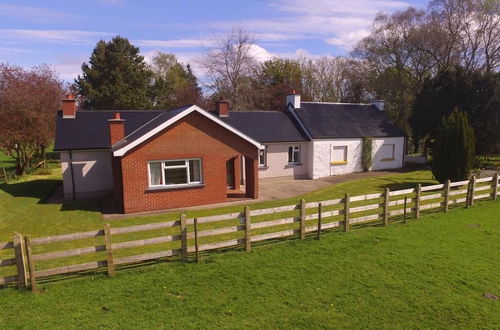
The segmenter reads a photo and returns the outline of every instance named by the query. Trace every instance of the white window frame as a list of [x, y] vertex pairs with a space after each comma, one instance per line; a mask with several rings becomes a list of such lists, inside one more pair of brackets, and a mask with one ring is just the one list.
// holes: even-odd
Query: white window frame
[[390, 161], [394, 161], [395, 159], [395, 149], [396, 145], [393, 143], [384, 143], [381, 147], [381, 149], [385, 147], [383, 146], [392, 146], [392, 156], [390, 157], [381, 158], [382, 163], [383, 162]]
[[[203, 183], [202, 158], [190, 158], [186, 159], [176, 159], [160, 160], [148, 161], [148, 184], [149, 188], [164, 188], [179, 187], [188, 186], [199, 185]], [[180, 168], [185, 168], [186, 170], [187, 183], [177, 184], [165, 184], [165, 170], [170, 169], [177, 169]], [[151, 163], [161, 163], [161, 172], [162, 180], [163, 184], [157, 185], [151, 185]], [[200, 181], [191, 181], [190, 175], [189, 162], [194, 160], [200, 161], [199, 162]], [[176, 162], [184, 161], [184, 165], [166, 165], [167, 162]]]
[[344, 153], [343, 160], [339, 160], [333, 159], [331, 163], [333, 165], [338, 165], [347, 164], [348, 162], [348, 146], [346, 145], [337, 145], [332, 147], [332, 159], [336, 149], [337, 150], [343, 149]]
[[[300, 165], [301, 163], [301, 145], [293, 145], [288, 147], [288, 155], [287, 153], [288, 161], [288, 165]], [[296, 151], [298, 151], [298, 159], [294, 159], [294, 156]], [[290, 162], [290, 159], [290, 149], [292, 149], [292, 158]]]
[[[259, 162], [258, 166], [262, 168], [268, 167], [267, 166], [267, 146], [264, 147], [266, 148], [259, 150]], [[261, 163], [261, 152], [263, 156], [263, 163]]]

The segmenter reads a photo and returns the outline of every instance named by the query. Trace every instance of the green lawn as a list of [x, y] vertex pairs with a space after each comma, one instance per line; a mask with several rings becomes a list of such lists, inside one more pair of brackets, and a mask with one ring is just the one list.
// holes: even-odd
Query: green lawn
[[347, 233], [326, 233], [321, 240], [290, 241], [253, 249], [252, 253], [234, 252], [209, 256], [202, 264], [188, 263], [162, 263], [119, 271], [114, 279], [98, 275], [42, 285], [40, 295], [7, 288], [0, 291], [0, 327], [11, 328], [272, 328], [378, 328], [401, 329], [413, 328], [498, 329], [500, 325], [500, 300], [491, 300], [484, 297], [485, 292], [500, 296], [500, 202], [482, 202], [470, 209], [455, 209], [446, 214], [427, 215], [418, 220], [412, 220], [406, 224], [395, 223], [387, 227], [372, 227]]
[[[0, 184], [0, 241], [10, 240], [15, 231], [36, 237], [97, 229], [101, 229], [103, 224], [99, 203], [93, 202], [76, 202], [63, 205], [59, 204], [47, 204], [43, 202], [60, 182], [60, 170], [56, 162], [50, 164], [48, 170], [41, 171], [52, 173], [41, 175], [33, 174], [7, 184]], [[330, 186], [302, 196], [286, 199], [252, 204], [251, 207], [255, 209], [271, 207], [296, 203], [302, 197], [309, 201], [326, 200], [341, 197], [348, 192], [353, 196], [382, 191], [387, 185], [393, 190], [414, 187], [417, 183], [430, 184], [435, 182], [432, 178], [430, 171], [416, 171], [396, 174], [350, 181]], [[180, 211], [158, 215], [137, 217], [118, 220], [109, 220], [113, 225], [122, 226], [162, 221], [179, 218]], [[184, 212], [190, 217], [242, 211], [243, 205], [236, 205]]]

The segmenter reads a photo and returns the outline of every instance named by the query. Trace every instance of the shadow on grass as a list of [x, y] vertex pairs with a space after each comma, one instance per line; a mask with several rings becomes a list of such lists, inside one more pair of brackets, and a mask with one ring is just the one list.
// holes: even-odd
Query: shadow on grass
[[0, 185], [0, 190], [2, 190], [13, 197], [18, 197], [35, 198], [39, 199], [39, 203], [44, 203], [49, 197], [56, 188], [61, 182], [60, 180], [35, 180], [29, 181], [16, 183], [4, 184]]

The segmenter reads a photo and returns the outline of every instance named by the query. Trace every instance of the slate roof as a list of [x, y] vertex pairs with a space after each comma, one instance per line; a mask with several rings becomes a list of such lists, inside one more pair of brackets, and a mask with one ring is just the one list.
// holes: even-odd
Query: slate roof
[[76, 113], [76, 118], [66, 119], [62, 119], [62, 114], [59, 110], [56, 120], [56, 131], [54, 151], [69, 150], [106, 149], [110, 149], [110, 138], [109, 133], [108, 120], [113, 118], [115, 112], [119, 112], [122, 119], [126, 119], [125, 130], [125, 135], [129, 135], [143, 125], [164, 112], [165, 111], [147, 110], [138, 111], [122, 110], [81, 110]]
[[248, 136], [261, 143], [284, 142], [297, 142], [308, 141], [307, 135], [304, 133], [291, 114], [277, 111], [230, 111], [229, 117], [218, 117], [220, 119]]
[[356, 138], [368, 136], [375, 137], [398, 137], [405, 136], [404, 132], [394, 124], [390, 120], [388, 116], [384, 111], [380, 111], [375, 105], [369, 104], [354, 104], [301, 102], [301, 108], [294, 110], [300, 120], [309, 133], [312, 138]]

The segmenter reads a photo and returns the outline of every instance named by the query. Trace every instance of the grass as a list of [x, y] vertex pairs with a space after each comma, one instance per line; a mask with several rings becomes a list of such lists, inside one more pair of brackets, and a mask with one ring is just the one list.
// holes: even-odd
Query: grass
[[490, 293], [500, 296], [500, 261], [498, 257], [500, 250], [500, 202], [483, 202], [470, 209], [455, 209], [446, 214], [428, 215], [405, 224], [394, 224], [387, 227], [372, 227], [348, 233], [331, 233], [323, 235], [321, 240], [291, 241], [253, 249], [252, 253], [234, 252], [211, 256], [202, 263], [162, 263], [119, 271], [114, 279], [101, 275], [42, 285], [41, 293], [36, 295], [11, 289], [0, 290], [0, 327], [11, 328], [152, 328], [381, 328], [499, 329], [500, 325], [500, 301], [486, 299], [483, 294]]

